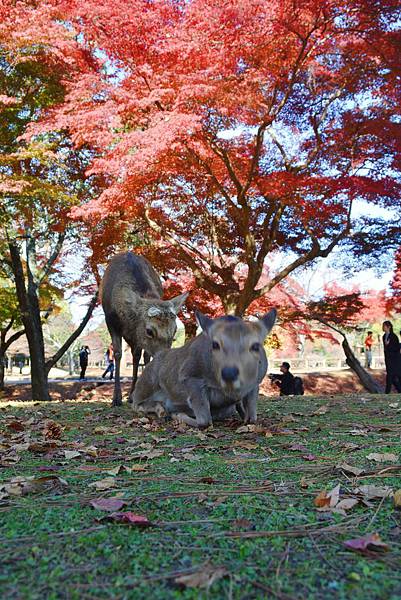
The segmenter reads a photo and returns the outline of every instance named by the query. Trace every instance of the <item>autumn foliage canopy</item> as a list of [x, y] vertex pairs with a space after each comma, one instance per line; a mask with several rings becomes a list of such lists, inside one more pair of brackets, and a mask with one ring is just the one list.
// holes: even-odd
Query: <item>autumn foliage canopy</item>
[[89, 148], [94, 155], [88, 173], [96, 177], [101, 194], [74, 211], [75, 218], [83, 218], [93, 229], [94, 258], [101, 261], [103, 250], [135, 230], [135, 249], [147, 255], [162, 273], [178, 272], [211, 297], [218, 297], [225, 310], [241, 314], [272, 290], [294, 272], [335, 251], [339, 259], [346, 253], [348, 266], [363, 266], [371, 256], [376, 261], [399, 243], [398, 218], [383, 220], [374, 207], [400, 210], [400, 59], [399, 2], [395, 0], [146, 0], [59, 0], [15, 3], [2, 0], [3, 20], [0, 36], [17, 23], [13, 44], [27, 47], [60, 70], [65, 91], [63, 99], [44, 112], [29, 130], [30, 137], [54, 129], [67, 132], [78, 148]]

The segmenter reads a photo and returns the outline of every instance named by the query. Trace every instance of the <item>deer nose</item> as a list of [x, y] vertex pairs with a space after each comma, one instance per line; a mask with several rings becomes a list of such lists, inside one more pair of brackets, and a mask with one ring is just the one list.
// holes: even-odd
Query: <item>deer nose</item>
[[224, 367], [221, 372], [222, 379], [226, 382], [231, 382], [235, 381], [238, 377], [239, 373], [239, 369], [236, 367]]

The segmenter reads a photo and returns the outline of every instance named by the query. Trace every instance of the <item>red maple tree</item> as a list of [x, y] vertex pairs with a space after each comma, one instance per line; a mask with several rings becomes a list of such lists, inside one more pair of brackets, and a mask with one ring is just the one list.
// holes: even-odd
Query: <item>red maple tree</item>
[[[400, 122], [394, 117], [400, 109], [398, 0], [196, 0], [186, 1], [107, 0], [54, 0], [49, 3], [36, 2], [36, 8], [67, 28], [82, 53], [70, 55], [64, 79], [67, 92], [59, 106], [51, 109], [31, 134], [44, 129], [67, 129], [77, 146], [88, 145], [98, 154], [89, 171], [98, 175], [104, 187], [100, 196], [74, 213], [94, 224], [113, 219], [121, 232], [132, 221], [149, 238], [173, 271], [191, 270], [197, 287], [219, 298], [226, 311], [243, 314], [251, 303], [269, 293], [296, 270], [330, 254], [336, 248], [343, 248], [361, 264], [372, 251], [375, 258], [394, 245], [398, 226], [370, 214], [370, 205], [400, 208]], [[269, 281], [261, 282], [266, 263], [271, 265]], [[353, 213], [357, 203], [362, 210]]]

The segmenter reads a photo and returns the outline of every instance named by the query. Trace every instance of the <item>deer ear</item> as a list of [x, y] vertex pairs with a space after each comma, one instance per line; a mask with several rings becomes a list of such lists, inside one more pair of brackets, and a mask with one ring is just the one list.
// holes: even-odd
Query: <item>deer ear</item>
[[277, 315], [277, 310], [274, 308], [262, 317], [258, 319], [260, 325], [262, 326], [263, 330], [263, 336], [264, 338], [269, 334], [273, 327], [276, 321]]
[[174, 313], [176, 316], [182, 307], [190, 292], [186, 292], [169, 300], [168, 302], [169, 302]]
[[213, 322], [213, 319], [212, 319], [207, 316], [196, 310], [195, 313], [196, 320], [198, 324], [205, 333], [208, 333], [211, 326]]

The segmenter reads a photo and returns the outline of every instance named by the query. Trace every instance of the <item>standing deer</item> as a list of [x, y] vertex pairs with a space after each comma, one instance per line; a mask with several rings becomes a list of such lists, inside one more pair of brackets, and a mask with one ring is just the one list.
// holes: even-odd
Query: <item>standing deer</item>
[[112, 339], [115, 359], [115, 378], [113, 400], [113, 405], [118, 406], [122, 404], [122, 399], [120, 379], [120, 365], [122, 353], [122, 337], [127, 342], [131, 349], [133, 361], [133, 373], [130, 398], [137, 380], [138, 368], [142, 350], [145, 350], [145, 362], [149, 361], [150, 357], [160, 350], [170, 348], [176, 331], [176, 322], [177, 314], [185, 301], [188, 294], [182, 294], [170, 300], [165, 301], [161, 299], [163, 291], [160, 278], [149, 262], [143, 257], [127, 251], [112, 258], [105, 272], [101, 287], [101, 299], [107, 326]]
[[245, 321], [238, 317], [226, 316], [212, 319], [200, 313], [196, 313], [197, 319], [203, 331], [200, 335], [186, 343], [183, 347], [165, 350], [156, 354], [155, 358], [144, 370], [133, 393], [133, 409], [139, 412], [160, 414], [164, 411], [181, 421], [193, 426], [204, 428], [211, 424], [213, 419], [222, 419], [233, 416], [235, 407], [245, 423], [255, 423], [257, 418], [256, 406], [259, 392], [259, 385], [267, 371], [267, 360], [263, 342], [276, 321], [277, 310], [273, 309], [257, 321]]

